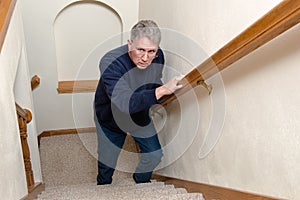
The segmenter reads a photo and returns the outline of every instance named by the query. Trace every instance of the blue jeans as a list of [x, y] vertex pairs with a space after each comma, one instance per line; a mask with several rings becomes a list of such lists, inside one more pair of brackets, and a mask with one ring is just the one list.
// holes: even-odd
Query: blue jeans
[[[108, 184], [112, 183], [112, 177], [117, 163], [118, 157], [120, 153], [126, 138], [127, 134], [124, 132], [118, 132], [112, 131], [100, 125], [95, 114], [94, 120], [96, 127], [98, 142], [98, 167], [97, 184], [99, 185]], [[160, 163], [162, 156], [162, 152], [161, 148], [155, 128], [152, 122], [150, 124], [131, 134], [133, 138], [139, 146], [140, 150], [140, 160], [133, 175], [133, 178], [136, 183], [143, 183], [150, 182], [151, 177], [152, 173], [156, 166]]]

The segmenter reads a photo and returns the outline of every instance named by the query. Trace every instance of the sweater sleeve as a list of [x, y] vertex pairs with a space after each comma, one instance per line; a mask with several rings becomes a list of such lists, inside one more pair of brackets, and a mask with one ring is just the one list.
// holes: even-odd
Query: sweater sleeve
[[[131, 76], [126, 69], [126, 67], [116, 60], [108, 65], [105, 70], [101, 77], [107, 94], [113, 104], [121, 111], [125, 113], [135, 113], [147, 109], [153, 105], [158, 103], [155, 93], [155, 88], [149, 88], [141, 86], [142, 87], [132, 89], [129, 85], [129, 78], [132, 77], [132, 73]], [[100, 65], [105, 65], [105, 61], [104, 59]]]

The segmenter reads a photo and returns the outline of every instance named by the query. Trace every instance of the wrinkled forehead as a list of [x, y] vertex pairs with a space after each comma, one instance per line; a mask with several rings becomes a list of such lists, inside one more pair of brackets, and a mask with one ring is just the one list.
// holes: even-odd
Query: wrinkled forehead
[[132, 42], [135, 47], [137, 47], [145, 49], [157, 49], [158, 47], [158, 46], [155, 42], [151, 40], [147, 37], [141, 37], [139, 38], [138, 38], [133, 41]]

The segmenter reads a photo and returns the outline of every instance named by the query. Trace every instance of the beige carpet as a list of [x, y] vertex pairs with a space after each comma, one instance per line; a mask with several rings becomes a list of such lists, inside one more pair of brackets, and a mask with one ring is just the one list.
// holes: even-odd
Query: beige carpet
[[137, 150], [132, 138], [127, 137], [124, 147], [125, 151], [122, 151], [117, 164], [117, 170], [113, 177], [112, 185], [96, 186], [97, 164], [96, 154], [97, 144], [96, 133], [85, 133], [80, 135], [75, 134], [45, 137], [41, 139], [40, 147], [41, 163], [43, 178], [45, 185], [45, 191], [37, 197], [40, 200], [45, 200], [88, 199], [101, 199], [105, 200], [116, 199], [129, 200], [171, 199], [169, 200], [178, 199], [195, 199], [199, 200], [203, 199], [202, 195], [198, 193], [188, 193], [184, 188], [176, 188], [172, 185], [166, 185], [161, 182], [152, 181], [152, 183], [136, 184], [132, 179], [132, 173], [138, 161], [138, 156], [135, 154], [128, 156], [127, 152], [136, 152]]

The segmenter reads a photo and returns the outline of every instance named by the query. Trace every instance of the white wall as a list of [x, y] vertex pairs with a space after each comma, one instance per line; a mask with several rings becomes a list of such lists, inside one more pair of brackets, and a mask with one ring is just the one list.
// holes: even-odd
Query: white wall
[[[38, 133], [48, 130], [77, 128], [94, 126], [92, 106], [94, 95], [93, 93], [79, 94], [58, 94], [57, 87], [58, 81], [69, 79], [99, 79], [98, 63], [103, 52], [112, 47], [112, 43], [105, 43], [102, 48], [96, 48], [97, 51], [93, 50], [95, 39], [90, 40], [91, 33], [85, 34], [86, 39], [78, 33], [68, 35], [70, 41], [79, 41], [73, 46], [69, 46], [65, 49], [61, 48], [67, 44], [62, 38], [65, 38], [66, 30], [62, 30], [62, 22], [69, 22], [73, 17], [73, 25], [68, 23], [68, 27], [73, 30], [80, 29], [77, 25], [83, 25], [90, 22], [99, 26], [99, 14], [87, 17], [82, 15], [87, 11], [81, 7], [84, 3], [95, 5], [89, 1], [61, 0], [49, 1], [41, 1], [29, 0], [21, 2], [26, 40], [30, 72], [30, 76], [37, 75], [41, 77], [41, 84], [34, 92], [33, 97], [36, 114], [37, 126]], [[110, 10], [114, 13], [110, 13], [115, 19], [119, 18], [120, 20], [117, 25], [114, 19], [108, 23], [102, 24], [102, 27], [95, 27], [94, 31], [99, 32], [101, 28], [111, 30], [107, 32], [114, 36], [122, 24], [121, 31], [128, 31], [138, 18], [138, 0], [117, 1], [109, 0], [102, 1], [95, 1], [106, 7], [101, 10]], [[79, 22], [82, 20], [87, 20], [88, 17], [92, 21]], [[104, 33], [102, 41], [108, 39]], [[94, 52], [88, 55], [82, 55], [90, 51]], [[82, 14], [73, 15], [75, 11]], [[73, 60], [77, 61], [74, 66]], [[91, 35], [95, 38], [95, 33]], [[96, 41], [101, 42], [101, 38]], [[67, 56], [65, 60], [62, 56]], [[70, 74], [65, 73], [69, 70]], [[120, 45], [120, 39], [117, 44]], [[88, 45], [86, 48], [82, 45]], [[85, 65], [79, 65], [85, 62]], [[92, 9], [96, 7], [89, 7]]]
[[29, 75], [25, 44], [24, 38], [23, 37], [22, 47], [20, 52], [15, 80], [13, 88], [15, 101], [23, 108], [28, 110], [32, 113], [32, 118], [31, 122], [27, 124], [27, 140], [30, 151], [31, 163], [35, 182], [42, 182], [41, 168], [40, 161], [38, 145], [37, 136], [35, 113], [33, 103], [31, 85], [31, 78]]
[[[32, 103], [30, 99], [30, 90], [28, 90], [28, 86], [30, 80], [26, 71], [27, 66], [26, 53], [23, 28], [20, 9], [18, 0], [16, 4], [0, 56], [0, 83], [1, 87], [0, 94], [0, 119], [0, 151], [1, 155], [0, 164], [0, 195], [2, 199], [13, 199], [17, 200], [22, 198], [27, 195], [27, 186], [22, 152], [15, 103], [16, 102], [32, 111]], [[28, 128], [28, 141], [30, 146], [31, 158], [33, 165], [34, 176], [37, 181], [41, 181], [41, 176], [39, 166], [39, 155], [37, 149], [35, 125], [34, 117]], [[18, 101], [20, 96], [24, 97], [24, 101], [20, 102]], [[18, 77], [15, 76], [18, 72]], [[23, 84], [22, 89], [21, 91], [21, 85]]]
[[[55, 20], [54, 25], [54, 31], [57, 60], [58, 80], [61, 81], [66, 80], [89, 79], [98, 79], [99, 70], [96, 66], [91, 66], [86, 70], [80, 70], [81, 65], [92, 50], [104, 41], [116, 35], [120, 35], [116, 39], [117, 45], [121, 44], [122, 22], [119, 16], [115, 11], [104, 4], [93, 2], [79, 2], [68, 5], [69, 6], [62, 10]], [[95, 65], [97, 65], [96, 61]]]
[[[160, 133], [161, 140], [164, 145], [165, 158], [160, 166], [159, 174], [182, 179], [240, 190], [248, 192], [288, 199], [300, 199], [300, 193], [300, 148], [299, 144], [300, 118], [300, 98], [297, 80], [300, 70], [298, 66], [300, 53], [299, 41], [300, 26], [298, 25], [241, 60], [220, 74], [207, 81], [213, 85], [213, 91], [210, 97], [202, 87], [198, 87], [180, 99], [179, 103], [173, 103], [166, 108], [167, 120]], [[269, 10], [281, 1], [275, 0], [263, 2], [258, 0], [244, 1], [235, 0], [223, 1], [214, 0], [206, 1], [192, 0], [187, 3], [179, 0], [154, 1], [140, 0], [140, 18], [150, 18], [155, 20], [162, 28], [183, 34], [186, 38], [176, 36], [171, 42], [169, 37], [162, 39], [173, 43], [171, 47], [166, 44], [161, 45], [170, 54], [175, 55], [179, 52], [175, 59], [171, 55], [167, 62], [168, 66], [178, 73], [187, 72], [197, 65], [195, 56], [199, 55], [199, 60], [203, 60], [205, 56], [212, 54], [254, 22]], [[186, 47], [185, 43], [181, 42], [182, 38], [186, 41], [192, 40], [197, 48], [190, 44]], [[187, 52], [194, 55], [183, 55], [182, 48]]]

